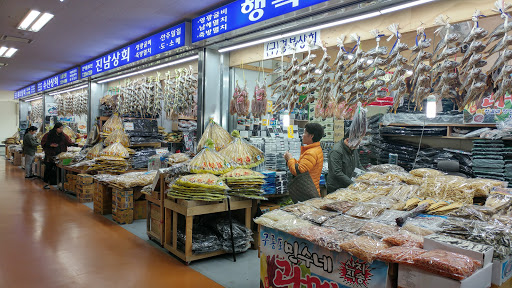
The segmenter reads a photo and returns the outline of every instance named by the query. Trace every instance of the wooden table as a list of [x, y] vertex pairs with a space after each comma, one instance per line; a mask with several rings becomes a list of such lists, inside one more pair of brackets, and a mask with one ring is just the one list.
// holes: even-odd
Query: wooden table
[[150, 239], [156, 242], [163, 247], [165, 238], [164, 227], [165, 229], [164, 205], [166, 185], [165, 180], [167, 174], [160, 174], [159, 178], [151, 195], [146, 195], [147, 205], [147, 234]]
[[[224, 212], [228, 211], [228, 204], [227, 200], [210, 202], [204, 201], [192, 201], [176, 199], [164, 199], [165, 217], [165, 227], [164, 248], [174, 255], [183, 260], [187, 265], [192, 261], [211, 257], [227, 253], [222, 250], [208, 253], [193, 254], [192, 246], [193, 221], [195, 216]], [[236, 197], [231, 197], [231, 211], [244, 209], [245, 219], [245, 226], [250, 229], [252, 219], [251, 215], [252, 201]], [[185, 247], [184, 252], [177, 248], [178, 213], [185, 217]]]

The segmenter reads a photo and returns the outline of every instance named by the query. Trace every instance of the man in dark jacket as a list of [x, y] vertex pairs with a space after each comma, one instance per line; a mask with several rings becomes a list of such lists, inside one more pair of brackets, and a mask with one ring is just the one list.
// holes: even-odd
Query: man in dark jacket
[[327, 193], [331, 193], [341, 188], [345, 188], [353, 183], [352, 178], [354, 175], [355, 168], [363, 169], [359, 159], [359, 156], [357, 150], [360, 142], [353, 146], [348, 146], [348, 136], [345, 139], [337, 143], [329, 153], [328, 158], [328, 172], [326, 180], [327, 189]]
[[38, 130], [36, 126], [32, 126], [27, 128], [23, 141], [23, 152], [25, 156], [25, 170], [26, 174], [25, 178], [32, 178], [34, 177], [33, 173], [32, 168], [34, 162], [35, 156], [36, 151], [39, 144], [35, 136], [37, 130]]
[[55, 160], [56, 156], [62, 152], [67, 152], [67, 147], [73, 144], [72, 140], [63, 132], [63, 127], [62, 123], [57, 122], [54, 126], [50, 131], [43, 136], [41, 143], [43, 149], [45, 153], [45, 170], [44, 179], [43, 179], [46, 184], [43, 189], [50, 189], [50, 185], [54, 185], [57, 184], [57, 176]]

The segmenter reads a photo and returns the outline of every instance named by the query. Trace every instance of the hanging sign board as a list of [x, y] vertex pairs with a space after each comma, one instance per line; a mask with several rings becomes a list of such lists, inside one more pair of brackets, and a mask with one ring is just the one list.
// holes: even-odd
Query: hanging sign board
[[63, 85], [66, 84], [71, 83], [78, 80], [78, 72], [79, 68], [78, 67], [69, 70], [63, 73], [59, 74], [59, 85]]
[[512, 95], [508, 94], [497, 101], [494, 101], [492, 95], [485, 98], [479, 101], [466, 106], [463, 111], [464, 121], [465, 124], [493, 124], [500, 121], [505, 121], [512, 118]]
[[329, 0], [238, 0], [211, 11], [192, 20], [192, 42], [196, 42], [210, 38], [231, 31], [241, 28], [292, 12], [324, 2]]
[[[314, 42], [312, 43], [318, 43], [320, 40], [320, 30], [316, 30], [318, 31], [314, 31], [302, 34], [299, 34], [289, 37], [267, 42], [264, 45], [264, 59], [270, 59], [286, 55], [290, 55], [294, 53], [289, 47], [291, 46], [296, 48], [295, 52], [304, 52], [308, 51], [308, 45], [307, 41], [308, 37], [313, 38]], [[284, 51], [285, 52], [281, 53], [281, 47], [284, 47]], [[318, 49], [320, 47], [315, 45], [314, 49]]]
[[14, 99], [17, 99], [32, 95], [36, 93], [36, 85], [34, 84], [35, 85], [31, 85], [24, 88], [15, 92], [14, 95]]
[[185, 22], [178, 25], [155, 34], [137, 42], [93, 60], [81, 66], [81, 77], [84, 78], [98, 74], [140, 60], [168, 51], [182, 47], [186, 45], [187, 26], [189, 27], [188, 23]]

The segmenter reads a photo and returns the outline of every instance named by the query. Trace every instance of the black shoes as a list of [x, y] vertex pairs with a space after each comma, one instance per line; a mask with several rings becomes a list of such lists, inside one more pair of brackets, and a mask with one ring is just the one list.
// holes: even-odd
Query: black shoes
[[50, 186], [48, 185], [46, 185], [42, 188], [46, 189], [50, 189]]

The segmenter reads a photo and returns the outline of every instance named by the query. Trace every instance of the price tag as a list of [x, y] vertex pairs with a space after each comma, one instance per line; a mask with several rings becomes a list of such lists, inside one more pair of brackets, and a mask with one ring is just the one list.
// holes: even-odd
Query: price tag
[[134, 130], [134, 123], [132, 122], [125, 122], [124, 125], [124, 129], [127, 130], [131, 131]]
[[268, 126], [268, 119], [262, 119], [262, 126]]
[[267, 113], [272, 113], [273, 109], [273, 102], [269, 100], [267, 102]]
[[288, 126], [288, 138], [292, 138], [290, 139], [294, 138], [294, 130], [293, 125], [289, 125], [291, 126]]

